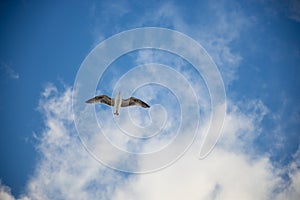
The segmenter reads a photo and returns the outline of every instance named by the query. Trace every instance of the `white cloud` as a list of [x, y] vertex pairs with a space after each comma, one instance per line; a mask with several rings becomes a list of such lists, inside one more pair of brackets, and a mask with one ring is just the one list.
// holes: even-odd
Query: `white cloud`
[[[48, 94], [40, 99], [39, 109], [45, 117], [45, 122], [46, 128], [40, 137], [41, 144], [38, 147], [42, 157], [36, 168], [36, 172], [28, 182], [27, 191], [27, 196], [31, 199], [95, 199], [95, 197], [102, 199], [108, 199], [112, 188], [108, 187], [109, 183], [117, 184], [121, 177], [115, 176], [114, 171], [106, 169], [92, 158], [90, 156], [84, 148], [79, 139], [74, 126], [73, 121], [71, 107], [71, 88], [67, 88], [64, 92], [60, 93], [57, 88], [53, 88], [53, 84], [48, 86], [43, 94]], [[101, 192], [96, 191], [98, 187]]]
[[[226, 122], [224, 126], [224, 133], [221, 142], [207, 158], [203, 160], [198, 160], [196, 154], [197, 142], [187, 154], [175, 164], [168, 168], [155, 173], [147, 174], [136, 177], [115, 192], [114, 199], [196, 199], [295, 199], [299, 199], [299, 152], [294, 156], [295, 160], [290, 167], [282, 169], [275, 168], [269, 159], [268, 155], [257, 155], [245, 150], [248, 143], [251, 143], [257, 136], [256, 132], [260, 132], [260, 125], [261, 121], [268, 111], [266, 107], [259, 101], [256, 100], [249, 103], [245, 106], [249, 110], [246, 114], [232, 104], [228, 106], [232, 109], [228, 114]], [[290, 171], [291, 184], [287, 184], [280, 176], [282, 170]], [[283, 187], [287, 187], [279, 193], [275, 191]]]
[[[244, 113], [235, 105], [231, 104], [220, 143], [207, 158], [198, 161], [197, 156], [199, 148], [199, 138], [192, 147], [180, 160], [169, 167], [154, 173], [138, 175], [123, 174], [105, 167], [93, 159], [83, 147], [78, 137], [72, 120], [71, 101], [71, 88], [67, 88], [61, 92], [51, 84], [45, 90], [47, 95], [41, 98], [40, 105], [40, 110], [44, 116], [46, 128], [40, 136], [40, 144], [38, 148], [41, 155], [34, 174], [28, 182], [26, 192], [21, 198], [26, 199], [112, 199], [118, 200], [127, 199], [223, 199], [271, 199], [275, 198], [279, 199], [292, 198], [297, 199], [299, 195], [299, 152], [294, 156], [295, 160], [288, 169], [292, 184], [287, 184], [278, 174], [283, 170], [274, 167], [270, 161], [268, 155], [257, 155], [253, 156], [252, 152], [242, 150], [247, 142], [251, 142], [252, 137], [238, 137], [242, 134], [256, 136], [255, 132], [259, 130], [260, 122], [267, 111], [263, 104], [257, 100], [247, 104], [248, 113]], [[14, 199], [8, 187], [1, 185], [0, 194], [6, 199]], [[278, 194], [273, 192], [279, 188], [285, 188]], [[146, 163], [139, 162], [141, 166]], [[116, 155], [110, 155], [113, 159]]]
[[[258, 156], [254, 159], [252, 155], [248, 151], [244, 150], [246, 143], [251, 142], [256, 135], [255, 131], [258, 131], [261, 117], [265, 115], [266, 110], [260, 102], [255, 101], [249, 103], [247, 107], [252, 108], [252, 111], [246, 114], [241, 112], [235, 105], [229, 104], [231, 110], [228, 114], [224, 127], [224, 133], [219, 144], [207, 158], [203, 160], [197, 160], [197, 154], [200, 141], [196, 141], [191, 150], [184, 155], [180, 160], [168, 168], [155, 173], [147, 174], [136, 177], [116, 191], [114, 199], [118, 200], [123, 199], [217, 199], [271, 199], [273, 192], [281, 181], [277, 171], [272, 164], [267, 156]], [[247, 137], [253, 133], [254, 136]], [[244, 137], [239, 136], [244, 135]]]
[[[151, 174], [146, 174], [138, 177], [122, 187], [115, 194], [114, 199], [120, 200], [121, 199], [169, 199], [214, 199], [211, 197], [215, 196], [219, 199], [267, 199], [272, 193], [272, 189], [277, 184], [279, 179], [274, 176], [271, 165], [265, 157], [254, 161], [247, 158], [244, 154], [228, 152], [218, 148], [216, 148], [209, 157], [200, 161], [189, 153], [176, 163], [170, 167], [161, 171]], [[212, 194], [216, 191], [216, 187], [219, 188], [216, 194]]]
[[0, 179], [0, 199], [3, 200], [14, 200], [16, 199], [12, 196], [10, 188], [4, 185], [3, 186]]

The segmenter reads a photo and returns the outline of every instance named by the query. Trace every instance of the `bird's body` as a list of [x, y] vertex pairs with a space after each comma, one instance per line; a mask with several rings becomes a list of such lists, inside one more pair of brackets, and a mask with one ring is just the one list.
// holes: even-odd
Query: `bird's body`
[[141, 100], [137, 98], [133, 97], [131, 97], [127, 99], [122, 99], [121, 96], [120, 92], [119, 92], [116, 98], [110, 98], [109, 96], [105, 95], [96, 96], [86, 101], [86, 103], [90, 103], [94, 104], [101, 103], [105, 104], [109, 106], [113, 106], [114, 108], [114, 113], [115, 115], [119, 115], [119, 111], [121, 107], [136, 106], [140, 106], [144, 108], [149, 108], [150, 106]]
[[114, 113], [115, 115], [119, 115], [119, 110], [122, 104], [122, 100], [120, 92], [119, 92], [117, 96], [114, 101], [115, 101], [114, 106]]

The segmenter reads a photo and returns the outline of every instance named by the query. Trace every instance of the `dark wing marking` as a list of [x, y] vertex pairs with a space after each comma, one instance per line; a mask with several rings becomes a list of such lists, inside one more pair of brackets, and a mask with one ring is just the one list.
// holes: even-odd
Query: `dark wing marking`
[[110, 106], [114, 106], [114, 99], [111, 98], [106, 95], [100, 95], [102, 96], [98, 96], [100, 100], [100, 102]]
[[126, 99], [122, 99], [122, 102], [121, 107], [125, 107], [129, 106], [130, 98]]
[[129, 100], [128, 106], [140, 106], [144, 108], [149, 108], [150, 106], [146, 103], [139, 99], [134, 97], [130, 97]]
[[85, 102], [88, 103], [101, 103], [105, 104], [109, 106], [114, 106], [114, 99], [109, 97], [106, 95], [101, 95], [99, 96], [95, 96], [95, 97], [90, 99]]

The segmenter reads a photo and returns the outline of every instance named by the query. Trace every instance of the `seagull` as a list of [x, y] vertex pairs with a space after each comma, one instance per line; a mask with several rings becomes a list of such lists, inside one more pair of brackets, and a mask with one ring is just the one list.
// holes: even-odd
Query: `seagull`
[[121, 97], [121, 93], [119, 92], [116, 98], [112, 98], [106, 95], [104, 95], [96, 96], [86, 101], [86, 103], [93, 104], [101, 103], [105, 104], [109, 106], [114, 106], [114, 115], [119, 115], [119, 111], [121, 107], [136, 106], [140, 106], [144, 108], [149, 108], [150, 106], [146, 103], [139, 99], [134, 97], [131, 97], [127, 99], [122, 99]]

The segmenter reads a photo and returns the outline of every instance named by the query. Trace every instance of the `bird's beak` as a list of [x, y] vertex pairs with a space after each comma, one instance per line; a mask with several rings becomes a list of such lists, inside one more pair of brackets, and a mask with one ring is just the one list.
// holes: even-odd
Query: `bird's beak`
[[87, 99], [86, 103], [94, 103], [95, 102], [95, 98], [92, 98], [88, 100]]

